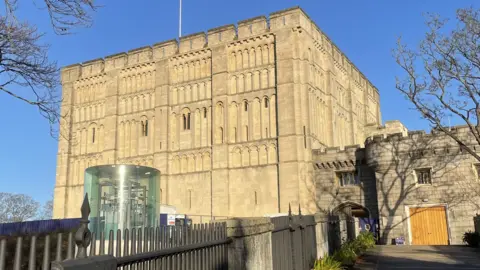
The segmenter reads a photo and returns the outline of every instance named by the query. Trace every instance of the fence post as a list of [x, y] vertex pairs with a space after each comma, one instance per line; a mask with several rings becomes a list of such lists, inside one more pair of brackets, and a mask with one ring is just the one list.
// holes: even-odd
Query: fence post
[[227, 232], [227, 237], [231, 237], [232, 241], [228, 247], [228, 270], [273, 270], [272, 243], [272, 231], [274, 227], [269, 218], [246, 218], [244, 219], [234, 219], [226, 220]]
[[314, 219], [316, 224], [315, 227], [316, 237], [317, 255], [316, 253], [317, 258], [321, 258], [325, 256], [327, 254], [328, 256], [329, 250], [329, 237], [330, 239], [329, 231], [328, 227], [329, 227], [328, 221], [329, 221], [328, 215], [324, 213], [317, 213], [314, 215]]
[[88, 193], [86, 193], [81, 207], [81, 214], [82, 216], [80, 222], [80, 226], [75, 235], [75, 241], [78, 248], [77, 255], [76, 253], [76, 258], [87, 258], [87, 248], [91, 241], [91, 233], [88, 227], [89, 222], [88, 217], [91, 211], [88, 199]]

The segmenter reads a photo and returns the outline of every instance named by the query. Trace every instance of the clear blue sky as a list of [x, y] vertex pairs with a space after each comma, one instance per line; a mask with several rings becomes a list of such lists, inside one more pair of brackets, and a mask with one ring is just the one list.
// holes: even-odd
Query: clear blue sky
[[[214, 0], [183, 0], [183, 35], [189, 34], [269, 13], [297, 5], [301, 6], [317, 24], [341, 49], [380, 91], [383, 121], [399, 119], [411, 130], [428, 128], [427, 124], [420, 119], [417, 113], [407, 108], [410, 106], [394, 88], [395, 78], [399, 71], [392, 57], [391, 51], [395, 46], [397, 36], [402, 35], [409, 44], [416, 44], [425, 32], [423, 12], [435, 12], [447, 16], [454, 16], [456, 8], [471, 6], [476, 1], [448, 0], [417, 0], [385, 1], [381, 0], [345, 1], [308, 0], [300, 1], [274, 0], [248, 0], [236, 1]], [[102, 1], [103, 7], [94, 14], [95, 24], [90, 28], [77, 30], [76, 35], [66, 36], [57, 36], [52, 33], [46, 11], [34, 8], [30, 1], [19, 0], [19, 17], [37, 25], [40, 30], [47, 33], [43, 40], [51, 44], [50, 57], [62, 66], [98, 58], [177, 37], [178, 29], [178, 0], [148, 0], [136, 1], [128, 0]], [[52, 196], [55, 179], [57, 142], [49, 136], [49, 125], [38, 113], [36, 109], [0, 93], [0, 145], [0, 192], [27, 193], [43, 203]], [[5, 7], [0, 6], [1, 13]]]

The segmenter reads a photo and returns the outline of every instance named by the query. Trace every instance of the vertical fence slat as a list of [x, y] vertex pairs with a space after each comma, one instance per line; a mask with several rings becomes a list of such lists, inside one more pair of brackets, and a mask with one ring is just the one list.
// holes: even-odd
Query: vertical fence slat
[[42, 270], [49, 270], [50, 268], [50, 235], [46, 235], [45, 240], [44, 249], [42, 266]]
[[0, 239], [0, 270], [5, 270], [5, 265], [6, 247], [6, 239], [2, 239], [1, 241]]
[[[160, 249], [164, 249], [165, 247], [165, 243], [166, 239], [165, 234], [165, 226], [161, 226], [160, 229]], [[161, 265], [160, 269], [163, 270], [165, 269], [166, 265], [166, 261], [165, 257], [164, 257], [160, 259], [160, 265]]]
[[69, 232], [68, 237], [68, 241], [67, 254], [66, 259], [72, 259], [73, 257], [74, 242], [73, 239], [73, 232]]
[[97, 245], [96, 237], [96, 233], [92, 233], [92, 235], [90, 247], [90, 256], [95, 256], [96, 254], [96, 243]]
[[[36, 256], [36, 244], [37, 236], [35, 235], [34, 234], [31, 238], [30, 244], [29, 263], [28, 269], [31, 270], [35, 270], [36, 266], [36, 259], [35, 254]], [[0, 259], [1, 261], [1, 257]], [[1, 270], [1, 266], [0, 268]]]
[[99, 255], [105, 255], [105, 235], [104, 231], [101, 231], [100, 234], [100, 240]]
[[117, 229], [116, 242], [116, 249], [115, 256], [117, 257], [121, 257], [121, 238], [122, 240], [121, 233], [121, 229]]
[[[144, 231], [144, 241], [143, 252], [148, 252], [149, 250], [149, 246], [150, 232], [150, 228], [148, 228], [146, 227]], [[145, 269], [149, 269], [150, 260], [148, 260], [143, 263], [143, 268]]]
[[[185, 269], [187, 270], [191, 269], [190, 262], [192, 252], [190, 251], [186, 253], [185, 260]], [[188, 226], [186, 228], [186, 243], [187, 245], [191, 244], [191, 228], [192, 227]]]
[[111, 230], [109, 231], [108, 242], [108, 255], [113, 255], [113, 246], [114, 234], [113, 230]]
[[[138, 229], [137, 242], [137, 253], [142, 253], [143, 251], [143, 247], [142, 243], [143, 241], [143, 229], [141, 228]], [[136, 269], [141, 270], [143, 270], [141, 261], [140, 263], [136, 263]]]
[[60, 262], [58, 261], [62, 261], [62, 250], [61, 246], [62, 246], [63, 235], [62, 233], [58, 233], [57, 236], [56, 250], [56, 254], [55, 261]]
[[14, 259], [14, 270], [19, 270], [21, 269], [22, 253], [23, 240], [23, 236], [18, 236], [17, 238], [15, 254]]
[[[203, 249], [201, 249], [201, 268], [202, 270], [206, 270], [206, 251], [203, 247]], [[205, 240], [206, 235], [205, 232], [206, 224], [201, 224], [200, 231], [200, 242], [206, 241]]]

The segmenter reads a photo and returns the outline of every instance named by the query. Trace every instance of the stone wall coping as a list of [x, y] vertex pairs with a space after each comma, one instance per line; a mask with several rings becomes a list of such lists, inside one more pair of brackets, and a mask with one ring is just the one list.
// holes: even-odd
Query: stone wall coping
[[260, 218], [237, 218], [226, 220], [227, 232], [227, 237], [242, 237], [256, 235], [264, 233], [270, 232], [275, 228], [269, 217], [262, 217]]
[[329, 215], [328, 215], [324, 213], [319, 212], [319, 213], [314, 214], [314, 219], [316, 223], [324, 223], [329, 221]]

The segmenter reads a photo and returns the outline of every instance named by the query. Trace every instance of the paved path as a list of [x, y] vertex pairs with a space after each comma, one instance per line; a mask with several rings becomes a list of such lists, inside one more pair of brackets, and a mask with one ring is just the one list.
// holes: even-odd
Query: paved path
[[464, 246], [377, 246], [376, 248], [368, 252], [360, 260], [356, 265], [354, 269], [361, 270], [408, 269], [438, 269], [442, 270], [459, 269], [480, 269], [480, 249], [475, 249]]

